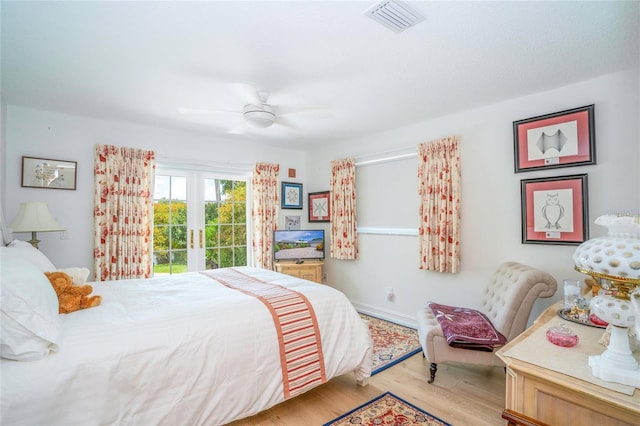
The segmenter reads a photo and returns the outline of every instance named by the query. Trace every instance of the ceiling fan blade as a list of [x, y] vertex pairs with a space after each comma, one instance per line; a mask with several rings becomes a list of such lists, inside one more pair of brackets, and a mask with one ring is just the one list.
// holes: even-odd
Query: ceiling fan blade
[[333, 112], [332, 108], [323, 106], [300, 106], [280, 105], [277, 106], [279, 116], [280, 115], [288, 115], [302, 113], [306, 114], [315, 118], [333, 118]]
[[242, 122], [242, 123], [228, 130], [227, 133], [232, 134], [244, 134], [248, 129], [247, 124], [244, 122]]
[[231, 110], [209, 109], [205, 109], [183, 108], [179, 108], [177, 113], [184, 115], [211, 115], [223, 113], [232, 113], [236, 114], [238, 113], [242, 113], [242, 110]]
[[298, 132], [303, 132], [302, 128], [298, 126], [290, 120], [286, 118], [280, 116], [275, 119], [274, 123]]
[[[262, 105], [266, 100], [268, 96], [263, 92], [259, 92], [255, 85], [251, 83], [244, 82], [242, 83], [233, 83], [234, 88], [238, 94], [247, 104], [258, 105]], [[260, 94], [265, 95], [264, 100], [262, 95]]]

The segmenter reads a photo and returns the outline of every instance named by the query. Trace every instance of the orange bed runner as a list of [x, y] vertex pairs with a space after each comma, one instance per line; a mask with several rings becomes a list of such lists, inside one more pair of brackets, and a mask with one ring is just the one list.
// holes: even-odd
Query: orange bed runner
[[228, 287], [257, 298], [266, 306], [272, 316], [278, 337], [283, 380], [284, 397], [289, 398], [302, 393], [326, 381], [326, 376], [320, 334], [316, 316], [311, 304], [303, 294], [282, 286], [265, 282], [242, 273], [232, 268], [212, 270], [200, 272]]

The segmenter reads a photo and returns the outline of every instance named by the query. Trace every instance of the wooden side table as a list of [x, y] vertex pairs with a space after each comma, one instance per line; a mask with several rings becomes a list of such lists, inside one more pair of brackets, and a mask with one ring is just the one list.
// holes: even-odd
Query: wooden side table
[[507, 365], [506, 386], [506, 403], [505, 412], [515, 412], [539, 422], [556, 426], [569, 425], [640, 425], [640, 390], [636, 389], [631, 396], [566, 374], [571, 362], [575, 362], [577, 350], [580, 357], [587, 359], [589, 354], [586, 348], [593, 347], [594, 338], [596, 343], [605, 330], [569, 322], [568, 326], [578, 331], [581, 341], [576, 347], [554, 351], [553, 363], [557, 368], [545, 368], [514, 355], [521, 344], [521, 354], [523, 347], [539, 347], [538, 355], [543, 357], [542, 348], [546, 345], [550, 345], [544, 334], [536, 331], [542, 328], [548, 328], [550, 322], [556, 315], [560, 305], [554, 305], [546, 310], [529, 329], [499, 350], [497, 354]]
[[302, 263], [288, 262], [277, 262], [275, 265], [276, 271], [285, 274], [315, 282], [322, 283], [323, 274], [322, 273], [323, 262], [319, 261], [306, 261]]

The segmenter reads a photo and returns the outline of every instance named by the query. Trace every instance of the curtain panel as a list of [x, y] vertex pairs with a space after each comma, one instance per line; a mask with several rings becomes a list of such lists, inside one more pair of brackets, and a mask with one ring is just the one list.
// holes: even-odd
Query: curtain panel
[[455, 136], [418, 144], [418, 173], [419, 185], [418, 189], [419, 201], [419, 232], [420, 269], [442, 272], [457, 273], [460, 269], [460, 214], [461, 174], [459, 148], [460, 137]]
[[279, 164], [260, 163], [256, 163], [252, 178], [252, 189], [253, 193], [252, 208], [253, 237], [252, 244], [253, 250], [254, 266], [270, 270], [274, 270], [273, 251], [273, 231], [277, 228], [279, 193], [278, 186], [279, 168]]
[[331, 161], [330, 199], [331, 197], [330, 222], [330, 233], [331, 237], [330, 246], [330, 254], [332, 258], [350, 260], [354, 260], [358, 258], [356, 202], [355, 171], [355, 160], [351, 158], [346, 159]]
[[149, 278], [152, 274], [152, 233], [153, 219], [152, 212], [153, 190], [156, 164], [154, 151], [107, 145], [96, 145], [94, 163], [94, 268], [95, 280], [103, 281], [136, 278]]

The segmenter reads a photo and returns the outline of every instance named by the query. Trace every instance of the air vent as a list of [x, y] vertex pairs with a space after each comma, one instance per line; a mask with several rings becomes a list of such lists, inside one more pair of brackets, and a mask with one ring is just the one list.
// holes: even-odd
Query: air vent
[[374, 5], [365, 12], [367, 16], [397, 33], [399, 33], [426, 19], [420, 13], [415, 10], [405, 2], [393, 0], [386, 0]]

